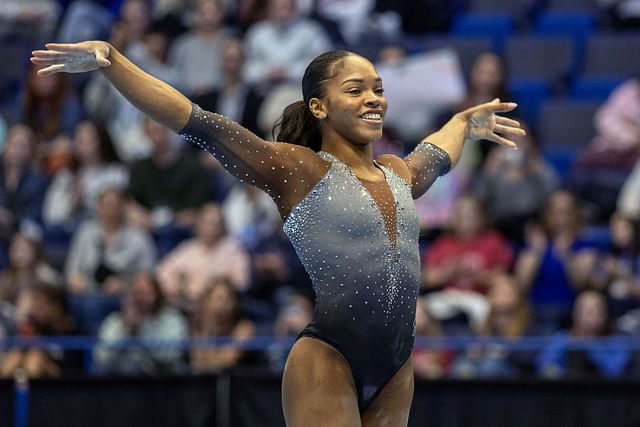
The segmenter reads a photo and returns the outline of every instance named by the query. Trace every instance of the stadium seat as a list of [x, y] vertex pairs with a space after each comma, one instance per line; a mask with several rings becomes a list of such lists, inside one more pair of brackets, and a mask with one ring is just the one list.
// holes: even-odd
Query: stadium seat
[[545, 80], [549, 89], [559, 91], [565, 84], [572, 71], [573, 49], [573, 42], [571, 38], [564, 36], [516, 36], [508, 39], [505, 48], [505, 59], [510, 76], [516, 79], [535, 78]]
[[468, 75], [473, 62], [478, 55], [484, 52], [492, 50], [492, 40], [488, 37], [480, 37], [474, 38], [439, 35], [437, 36], [429, 36], [423, 39], [423, 49], [430, 50], [435, 50], [445, 48], [450, 48], [455, 50], [459, 56], [461, 65], [465, 75]]
[[512, 34], [514, 27], [514, 20], [508, 13], [473, 13], [471, 12], [458, 15], [455, 19], [451, 29], [451, 33], [458, 36], [477, 37], [489, 37], [492, 41], [493, 50], [501, 54], [503, 50], [506, 39]]
[[539, 112], [542, 105], [548, 98], [550, 94], [548, 86], [545, 80], [538, 78], [511, 78], [508, 83], [508, 87], [514, 102], [518, 103], [518, 108], [515, 114], [520, 117], [531, 127], [536, 128], [539, 120]]
[[575, 80], [570, 90], [569, 96], [572, 100], [579, 101], [596, 101], [601, 102], [605, 101], [610, 94], [616, 87], [624, 82], [624, 78], [613, 76], [614, 77], [600, 76], [581, 76]]
[[616, 33], [594, 34], [588, 41], [586, 48], [584, 68], [582, 74], [586, 76], [627, 77], [637, 74], [640, 70], [640, 62], [638, 59], [638, 52], [640, 52], [640, 32], [624, 32], [620, 33]]

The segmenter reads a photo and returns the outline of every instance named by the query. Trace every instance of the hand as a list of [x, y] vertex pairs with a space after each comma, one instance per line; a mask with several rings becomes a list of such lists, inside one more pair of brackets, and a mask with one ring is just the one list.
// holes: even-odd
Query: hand
[[467, 122], [467, 138], [477, 140], [484, 139], [517, 149], [517, 145], [511, 140], [502, 136], [498, 135], [498, 133], [508, 136], [522, 136], [526, 134], [517, 121], [496, 115], [499, 112], [506, 112], [511, 111], [518, 106], [514, 103], [501, 103], [498, 98], [491, 102], [483, 104], [470, 108], [459, 113], [460, 117]]
[[32, 52], [31, 63], [46, 67], [38, 71], [38, 75], [51, 75], [59, 72], [78, 73], [89, 72], [110, 66], [111, 64], [108, 58], [111, 52], [111, 47], [108, 43], [99, 41], [88, 41], [84, 42], [71, 44], [60, 44], [52, 43], [46, 44], [47, 50], [37, 50]]

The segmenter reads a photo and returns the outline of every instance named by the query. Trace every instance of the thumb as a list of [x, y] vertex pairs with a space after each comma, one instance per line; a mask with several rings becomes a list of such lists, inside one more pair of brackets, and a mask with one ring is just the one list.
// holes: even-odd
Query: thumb
[[111, 62], [104, 57], [100, 52], [97, 52], [96, 55], [96, 60], [97, 64], [101, 67], [109, 67], [111, 64]]

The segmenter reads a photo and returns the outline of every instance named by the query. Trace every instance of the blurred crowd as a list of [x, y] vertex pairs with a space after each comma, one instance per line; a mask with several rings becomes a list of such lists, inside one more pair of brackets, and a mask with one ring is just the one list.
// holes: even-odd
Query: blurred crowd
[[[71, 42], [104, 38], [148, 72], [172, 84], [205, 109], [226, 115], [265, 138], [271, 138], [273, 124], [285, 105], [300, 98], [300, 80], [306, 65], [320, 52], [338, 47], [359, 52], [378, 64], [398, 64], [413, 57], [405, 42], [417, 35], [447, 31], [454, 16], [468, 6], [466, 1], [274, 0], [3, 0], [0, 10], [0, 39], [3, 52], [15, 52], [25, 72], [17, 87], [6, 69], [0, 78], [0, 242], [0, 337], [93, 336], [98, 340], [91, 354], [67, 348], [5, 348], [0, 354], [0, 376], [10, 376], [20, 367], [33, 376], [100, 374], [152, 375], [185, 372], [212, 373], [237, 366], [281, 372], [289, 344], [274, 345], [262, 351], [244, 351], [232, 345], [180, 348], [117, 345], [131, 338], [178, 340], [229, 337], [238, 343], [256, 336], [295, 337], [313, 316], [313, 287], [287, 238], [275, 206], [266, 194], [234, 180], [216, 160], [134, 109], [100, 74], [38, 76], [25, 60], [45, 41]], [[640, 74], [628, 76], [603, 102], [592, 119], [596, 133], [576, 155], [571, 174], [550, 162], [537, 138], [537, 127], [524, 123], [529, 135], [519, 138], [517, 151], [483, 142], [466, 144], [461, 163], [418, 202], [423, 228], [421, 243], [423, 274], [416, 318], [417, 337], [478, 336], [468, 348], [417, 348], [413, 359], [418, 378], [620, 377], [638, 374], [640, 351], [624, 340], [577, 350], [570, 344], [581, 339], [640, 335]], [[510, 99], [508, 70], [501, 55], [489, 51], [477, 55], [464, 73], [466, 94], [455, 102], [441, 105], [424, 119], [424, 136], [457, 111], [495, 98]], [[613, 158], [618, 186], [613, 204], [608, 193], [584, 199], [581, 185], [570, 178], [598, 166], [591, 159]], [[375, 151], [406, 155], [419, 141], [391, 122]], [[601, 11], [612, 29], [636, 25], [639, 16], [624, 15], [617, 2], [602, 2]], [[513, 351], [502, 343], [532, 336], [548, 338], [537, 348]], [[438, 80], [424, 75], [424, 85], [438, 85]], [[532, 13], [546, 2], [532, 2]]]

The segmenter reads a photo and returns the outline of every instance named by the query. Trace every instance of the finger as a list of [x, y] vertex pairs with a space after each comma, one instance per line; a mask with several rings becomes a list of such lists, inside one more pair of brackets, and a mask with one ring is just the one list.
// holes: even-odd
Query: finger
[[64, 71], [64, 64], [55, 64], [57, 65], [52, 65], [48, 67], [38, 70], [37, 74], [41, 76], [44, 76], [53, 74]]
[[65, 58], [69, 56], [69, 54], [65, 52], [62, 52], [50, 50], [35, 50], [37, 51], [32, 51], [32, 56], [42, 58]]
[[45, 44], [46, 49], [63, 52], [67, 52], [86, 51], [86, 47], [82, 47], [77, 44], [54, 43], [49, 43]]
[[517, 149], [517, 145], [512, 141], [508, 139], [494, 133], [493, 133], [489, 135], [485, 138], [496, 143], [516, 149]]
[[504, 126], [497, 123], [494, 127], [494, 132], [498, 132], [502, 134], [505, 134], [518, 136], [522, 136], [526, 135], [526, 133], [523, 129], [515, 127], [508, 126]]
[[470, 114], [473, 114], [477, 112], [488, 113], [507, 112], [511, 111], [517, 107], [517, 104], [512, 102], [496, 102], [494, 101], [476, 106], [471, 108], [466, 111]]
[[496, 116], [496, 123], [509, 126], [516, 127], [520, 127], [520, 123], [516, 120], [511, 119], [501, 116]]
[[32, 57], [30, 59], [33, 64], [40, 65], [52, 65], [61, 63], [62, 61], [55, 59], [44, 58]]
[[96, 61], [100, 67], [107, 67], [111, 65], [110, 61], [103, 56], [105, 55], [101, 52], [96, 52]]

